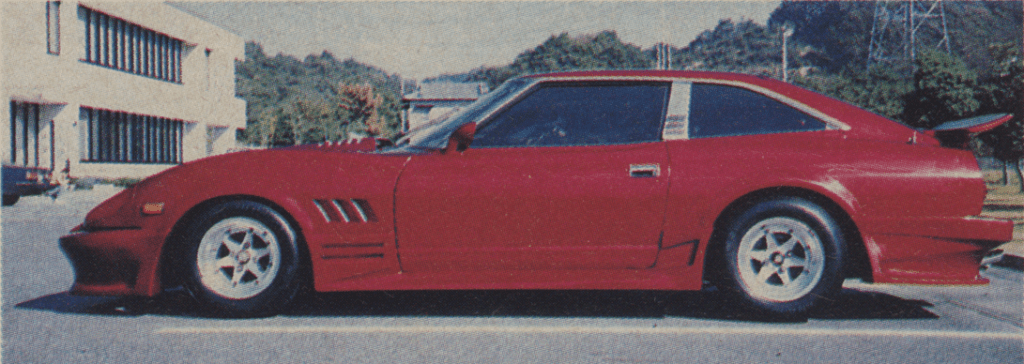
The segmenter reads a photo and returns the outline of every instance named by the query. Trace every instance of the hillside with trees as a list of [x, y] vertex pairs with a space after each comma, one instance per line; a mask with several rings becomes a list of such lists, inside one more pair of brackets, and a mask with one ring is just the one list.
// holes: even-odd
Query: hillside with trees
[[563, 33], [552, 36], [533, 49], [522, 52], [509, 65], [498, 67], [482, 67], [461, 75], [444, 75], [433, 79], [443, 79], [461, 81], [484, 81], [493, 89], [508, 79], [519, 75], [558, 71], [612, 69], [648, 69], [654, 64], [654, 57], [644, 52], [640, 47], [622, 42], [615, 31], [604, 31], [596, 34], [573, 36]]
[[[672, 45], [672, 69], [730, 71], [782, 79], [781, 55], [783, 26], [794, 30], [788, 42], [789, 82], [847, 101], [913, 127], [928, 128], [945, 121], [989, 113], [1008, 112], [1017, 115], [1010, 123], [971, 142], [975, 152], [1005, 161], [1017, 161], [1023, 153], [1024, 122], [1022, 64], [1022, 2], [945, 2], [950, 51], [921, 49], [914, 61], [902, 64], [880, 63], [868, 66], [867, 60], [874, 9], [874, 2], [785, 2], [774, 11], [765, 26], [748, 20], [723, 19], [712, 29], [704, 31], [686, 46]], [[270, 146], [338, 140], [352, 133], [388, 137], [398, 134], [400, 126], [400, 92], [402, 80], [379, 69], [350, 59], [341, 61], [329, 53], [308, 56], [302, 61], [284, 54], [269, 58], [258, 44], [249, 43], [246, 49], [247, 59], [237, 67], [239, 95], [248, 101], [248, 127], [241, 139], [253, 144]], [[483, 81], [493, 88], [518, 75], [567, 70], [624, 69], [649, 69], [655, 64], [655, 51], [623, 42], [614, 30], [582, 35], [556, 34], [532, 49], [525, 50], [505, 66], [481, 67], [462, 74], [442, 75], [426, 80]], [[937, 42], [935, 31], [922, 31], [922, 43]]]
[[[792, 24], [795, 30], [791, 39], [821, 49], [826, 56], [816, 64], [830, 72], [839, 72], [845, 69], [866, 69], [866, 64], [874, 13], [875, 2], [858, 1], [784, 1], [771, 15], [767, 26], [777, 28], [787, 23]], [[964, 60], [970, 68], [979, 71], [987, 70], [994, 61], [988, 49], [989, 45], [1016, 41], [1020, 42], [1022, 31], [1022, 17], [1024, 13], [1021, 2], [1005, 1], [946, 1], [944, 5], [951, 51], [955, 56]], [[940, 33], [923, 28], [917, 35], [921, 44], [937, 44]], [[934, 23], [928, 26], [938, 26]]]
[[371, 136], [393, 137], [400, 130], [400, 78], [373, 67], [351, 60], [339, 60], [326, 51], [319, 55], [310, 55], [301, 61], [294, 57], [280, 54], [269, 58], [258, 43], [248, 42], [246, 46], [246, 61], [236, 64], [236, 89], [238, 96], [247, 101], [247, 129], [239, 136], [241, 141], [258, 146], [281, 146], [343, 140], [353, 133]]

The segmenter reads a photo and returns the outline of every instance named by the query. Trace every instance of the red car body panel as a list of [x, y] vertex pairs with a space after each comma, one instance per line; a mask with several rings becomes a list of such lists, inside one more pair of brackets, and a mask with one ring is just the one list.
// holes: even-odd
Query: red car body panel
[[[124, 241], [130, 238], [113, 239], [109, 236], [122, 236], [141, 231], [160, 239], [124, 243], [139, 245], [138, 254], [132, 260], [142, 261], [138, 275], [150, 277], [127, 286], [125, 293], [149, 295], [159, 291], [160, 284], [158, 263], [175, 225], [192, 209], [205, 202], [225, 197], [248, 198], [268, 202], [292, 220], [305, 241], [317, 285], [374, 272], [398, 272], [398, 264], [393, 225], [393, 198], [395, 181], [408, 156], [385, 156], [334, 151], [326, 148], [320, 149], [245, 152], [206, 159], [166, 171], [124, 191], [100, 205], [87, 215], [85, 228], [61, 241], [63, 246], [76, 245], [72, 241], [92, 241], [99, 232], [86, 232], [92, 230], [102, 231], [111, 240]], [[339, 200], [350, 205], [353, 200], [363, 201], [373, 215], [366, 220], [347, 223], [340, 219], [326, 220], [315, 204], [316, 200], [327, 201]], [[145, 202], [164, 202], [163, 214], [152, 216], [139, 214]], [[93, 293], [92, 284], [79, 280], [72, 292]], [[231, 181], [247, 181], [247, 183], [223, 183], [224, 176], [231, 176]], [[317, 183], [299, 183], [295, 181], [317, 181]], [[373, 162], [365, 163], [365, 158], [372, 158]]]
[[[153, 296], [163, 289], [161, 259], [177, 245], [175, 229], [210, 203], [233, 198], [253, 199], [272, 206], [293, 223], [307, 252], [316, 291], [442, 289], [700, 289], [704, 277], [707, 249], [719, 218], [746, 196], [786, 189], [827, 199], [854, 224], [848, 245], [864, 249], [871, 266], [869, 281], [891, 283], [950, 284], [985, 283], [977, 274], [981, 255], [1012, 236], [1012, 222], [971, 217], [980, 213], [986, 190], [974, 157], [968, 152], [940, 147], [935, 139], [853, 106], [779, 81], [749, 76], [707, 72], [605, 71], [540, 75], [539, 79], [666, 79], [709, 80], [774, 92], [849, 125], [846, 129], [664, 141], [634, 144], [575, 147], [492, 148], [397, 154], [364, 152], [370, 144], [331, 145], [236, 153], [205, 159], [168, 170], [123, 191], [89, 212], [85, 225], [60, 240], [77, 273], [73, 293]], [[164, 202], [163, 214], [141, 215], [142, 203]]]
[[411, 272], [446, 270], [587, 269], [642, 269], [653, 265], [657, 253], [668, 179], [663, 177], [631, 178], [629, 172], [631, 163], [666, 165], [666, 151], [663, 142], [617, 146], [530, 148], [522, 151], [503, 148], [471, 149], [457, 155], [418, 156], [412, 159], [399, 182], [397, 190], [397, 228], [402, 249], [403, 268]]

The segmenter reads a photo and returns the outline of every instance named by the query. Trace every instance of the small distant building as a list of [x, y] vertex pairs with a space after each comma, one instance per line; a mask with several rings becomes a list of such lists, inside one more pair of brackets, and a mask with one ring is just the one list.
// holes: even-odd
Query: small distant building
[[440, 82], [426, 82], [420, 85], [417, 91], [406, 95], [402, 99], [405, 112], [404, 130], [408, 130], [424, 124], [428, 121], [452, 111], [456, 108], [468, 105], [490, 90], [485, 82], [463, 83], [438, 81]]
[[0, 128], [0, 157], [4, 165], [49, 168], [58, 172], [68, 166], [71, 176], [108, 178], [145, 177], [176, 165], [234, 148], [236, 131], [246, 127], [245, 101], [235, 96], [235, 61], [244, 59], [244, 41], [241, 37], [163, 3], [142, 2], [51, 1], [47, 2], [4, 2], [0, 4], [2, 28], [2, 80], [0, 90], [0, 113], [6, 120]]

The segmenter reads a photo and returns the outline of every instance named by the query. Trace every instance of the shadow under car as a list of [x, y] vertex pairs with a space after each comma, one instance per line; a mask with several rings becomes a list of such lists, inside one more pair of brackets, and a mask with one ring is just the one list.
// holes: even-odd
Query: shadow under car
[[[328, 293], [308, 293], [298, 296], [279, 316], [299, 317], [362, 316], [411, 317], [436, 316], [490, 317], [601, 318], [654, 318], [675, 317], [718, 320], [764, 322], [800, 322], [809, 319], [836, 320], [887, 319], [935, 319], [939, 317], [926, 308], [934, 306], [926, 301], [900, 298], [889, 294], [851, 289], [843, 289], [837, 300], [811, 312], [803, 319], [782, 320], [768, 315], [762, 315], [734, 304], [724, 293], [713, 288], [698, 292], [628, 291], [498, 290], [468, 291], [395, 291]], [[183, 289], [169, 291], [155, 298], [73, 296], [65, 292], [48, 295], [20, 303], [15, 307], [64, 313], [121, 316], [156, 315], [194, 317], [218, 317], [216, 313], [203, 310]]]

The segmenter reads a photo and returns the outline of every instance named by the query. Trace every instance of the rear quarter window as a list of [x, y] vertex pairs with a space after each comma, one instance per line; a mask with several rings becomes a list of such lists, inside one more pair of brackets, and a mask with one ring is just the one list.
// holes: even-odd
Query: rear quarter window
[[779, 133], [823, 130], [827, 128], [825, 123], [803, 112], [781, 102], [761, 94], [742, 88], [722, 85], [702, 84], [693, 84], [690, 96], [691, 102], [688, 133], [690, 138]]

